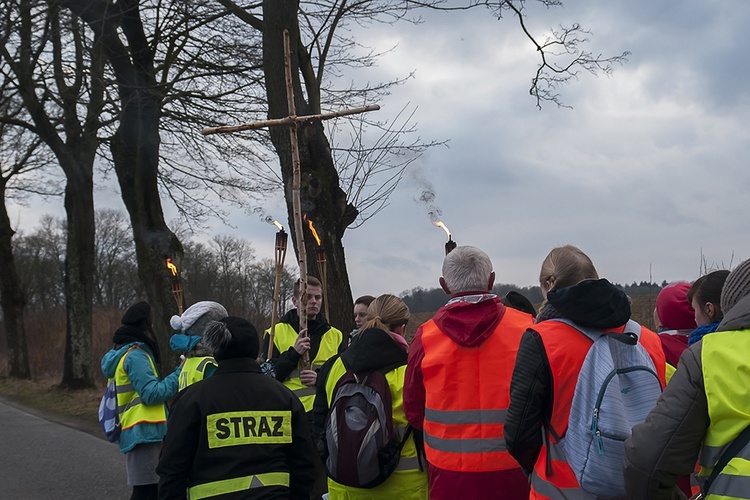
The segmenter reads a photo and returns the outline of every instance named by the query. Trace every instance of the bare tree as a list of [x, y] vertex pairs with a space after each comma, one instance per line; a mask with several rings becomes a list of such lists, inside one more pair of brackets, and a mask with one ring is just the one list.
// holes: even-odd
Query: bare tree
[[169, 333], [167, 318], [178, 309], [170, 293], [171, 278], [165, 265], [167, 256], [179, 265], [183, 254], [183, 246], [164, 221], [160, 188], [187, 217], [224, 214], [215, 199], [241, 202], [247, 192], [261, 195], [269, 180], [246, 176], [238, 157], [243, 154], [261, 161], [263, 157], [251, 148], [227, 147], [207, 148], [204, 141], [196, 143], [200, 126], [217, 122], [220, 116], [236, 116], [249, 112], [257, 103], [253, 81], [246, 76], [258, 59], [252, 37], [238, 36], [231, 23], [225, 22], [226, 11], [209, 2], [199, 1], [189, 4], [143, 0], [64, 0], [64, 5], [81, 18], [102, 42], [117, 90], [118, 108], [113, 116], [117, 124], [109, 142], [109, 148], [123, 199], [129, 215], [134, 236], [139, 276], [154, 311], [158, 341], [166, 353]]
[[[404, 82], [399, 80], [357, 88], [350, 86], [338, 89], [333, 82], [344, 68], [355, 69], [371, 66], [381, 53], [359, 46], [349, 28], [353, 25], [365, 26], [379, 23], [420, 22], [419, 12], [423, 9], [453, 11], [483, 8], [500, 19], [507, 12], [516, 16], [522, 30], [537, 49], [541, 62], [529, 89], [538, 106], [546, 100], [562, 106], [557, 88], [577, 76], [578, 70], [611, 72], [612, 64], [624, 61], [626, 53], [613, 57], [595, 56], [582, 48], [589, 33], [578, 24], [555, 31], [543, 41], [537, 41], [525, 26], [525, 0], [464, 1], [430, 0], [365, 0], [353, 2], [349, 0], [265, 0], [261, 2], [236, 2], [232, 0], [216, 0], [263, 36], [264, 74], [269, 118], [281, 118], [287, 114], [284, 74], [282, 33], [287, 29], [291, 37], [295, 104], [298, 115], [314, 114], [372, 102], [385, 96], [393, 86]], [[347, 228], [356, 227], [382, 208], [407, 167], [425, 148], [439, 144], [404, 140], [405, 132], [414, 132], [408, 119], [396, 124], [380, 124], [366, 116], [355, 122], [349, 145], [333, 148], [321, 123], [306, 123], [300, 126], [298, 136], [302, 176], [302, 208], [314, 220], [328, 256], [330, 281], [335, 284], [329, 297], [334, 325], [349, 322], [352, 308], [350, 287], [341, 240]], [[282, 129], [270, 130], [271, 141], [279, 158], [290, 223], [293, 227], [291, 196], [292, 163], [288, 134]], [[387, 133], [368, 143], [362, 140], [365, 129], [373, 127]], [[545, 7], [562, 6], [560, 0], [539, 0]], [[317, 249], [313, 238], [306, 238], [309, 255]], [[315, 274], [315, 263], [310, 260], [308, 272]]]
[[41, 313], [64, 308], [65, 302], [64, 278], [65, 272], [66, 242], [66, 226], [65, 222], [50, 215], [45, 215], [40, 218], [38, 225], [32, 233], [26, 235], [22, 234], [17, 237], [14, 247], [14, 254], [27, 302], [27, 309], [34, 313]]
[[3, 0], [3, 32], [7, 37], [1, 49], [3, 73], [15, 83], [15, 90], [26, 112], [15, 116], [1, 116], [0, 120], [35, 133], [54, 155], [66, 177], [64, 202], [67, 218], [67, 239], [65, 283], [66, 295], [67, 327], [64, 371], [61, 385], [72, 388], [93, 386], [93, 375], [91, 362], [93, 270], [94, 260], [93, 167], [99, 141], [97, 134], [104, 96], [102, 83], [103, 61], [98, 43], [86, 36], [85, 30], [76, 17], [68, 15], [58, 3], [35, 0]]
[[142, 296], [142, 288], [137, 276], [137, 267], [134, 256], [134, 246], [132, 238], [132, 232], [125, 216], [122, 212], [110, 209], [100, 209], [95, 212], [96, 230], [95, 245], [96, 249], [94, 306], [125, 309]]
[[[8, 374], [12, 377], [29, 379], [31, 375], [24, 319], [24, 311], [26, 304], [26, 298], [14, 254], [13, 239], [16, 232], [13, 228], [7, 209], [7, 200], [12, 199], [16, 202], [23, 202], [26, 195], [31, 193], [50, 194], [49, 186], [45, 186], [43, 182], [33, 182], [28, 178], [49, 165], [49, 160], [39, 151], [43, 148], [40, 139], [23, 128], [0, 121], [0, 266], [3, 270], [0, 274], [0, 303], [2, 310], [7, 342], [8, 362]], [[23, 108], [20, 104], [9, 80], [0, 74], [0, 114], [9, 118], [17, 116], [23, 112]]]

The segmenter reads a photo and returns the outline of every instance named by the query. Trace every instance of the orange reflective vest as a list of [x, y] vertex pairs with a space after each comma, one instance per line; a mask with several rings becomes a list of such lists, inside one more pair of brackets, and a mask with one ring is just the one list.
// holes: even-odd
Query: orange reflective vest
[[[532, 473], [530, 499], [566, 499], [585, 500], [595, 498], [581, 489], [573, 471], [568, 464], [558, 438], [564, 437], [568, 427], [568, 421], [575, 389], [584, 360], [592, 344], [590, 339], [570, 325], [556, 321], [543, 321], [532, 328], [539, 333], [543, 342], [552, 375], [552, 386], [554, 390], [552, 414], [550, 421], [553, 430], [545, 429], [544, 442]], [[642, 325], [639, 341], [646, 350], [654, 363], [660, 382], [664, 387], [666, 365], [665, 356], [658, 335]], [[623, 328], [613, 330], [623, 331]]]
[[507, 307], [492, 334], [478, 347], [462, 347], [440, 330], [433, 319], [422, 325], [422, 342], [425, 354], [421, 366], [426, 396], [424, 426], [424, 440], [426, 457], [433, 466], [446, 470], [461, 471], [494, 471], [518, 468], [518, 464], [507, 452], [503, 435], [503, 428], [509, 402], [509, 387], [521, 336], [532, 324], [532, 316]]

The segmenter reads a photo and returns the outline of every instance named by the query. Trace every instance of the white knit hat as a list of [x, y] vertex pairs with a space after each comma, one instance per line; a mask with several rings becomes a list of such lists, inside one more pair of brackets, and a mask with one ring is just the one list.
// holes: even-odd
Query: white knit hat
[[204, 334], [207, 324], [212, 321], [217, 321], [228, 316], [227, 310], [221, 304], [211, 301], [201, 301], [194, 304], [184, 311], [181, 316], [175, 315], [170, 319], [170, 325], [175, 331], [179, 331], [186, 334], [202, 336]]

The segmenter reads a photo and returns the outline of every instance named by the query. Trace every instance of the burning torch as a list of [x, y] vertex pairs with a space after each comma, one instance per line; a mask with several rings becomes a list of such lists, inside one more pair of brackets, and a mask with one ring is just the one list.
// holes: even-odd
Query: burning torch
[[[270, 331], [269, 336], [269, 345], [266, 360], [272, 359], [273, 351], [275, 330], [278, 307], [280, 288], [280, 281], [287, 250], [287, 244], [288, 236], [283, 227], [278, 221], [274, 220], [271, 223], [280, 229], [276, 234], [275, 241], [275, 280], [273, 298], [272, 314]], [[270, 217], [266, 220], [270, 220]]]
[[316, 229], [313, 224], [312, 220], [304, 216], [309, 228], [318, 246], [316, 254], [316, 260], [322, 286], [325, 315], [328, 320], [329, 317], [328, 310], [329, 312], [327, 294], [327, 262], [325, 250], [321, 244], [321, 240]]
[[446, 233], [448, 237], [448, 240], [445, 244], [445, 254], [448, 255], [452, 250], [456, 248], [457, 244], [456, 242], [452, 240], [452, 236], [449, 230], [442, 221], [439, 220], [434, 212], [430, 213], [431, 220], [434, 225], [443, 229]]
[[172, 259], [168, 257], [166, 260], [166, 266], [172, 274], [172, 293], [175, 299], [177, 306], [179, 315], [182, 315], [183, 311], [183, 288], [181, 280], [179, 276], [177, 267], [172, 261]]

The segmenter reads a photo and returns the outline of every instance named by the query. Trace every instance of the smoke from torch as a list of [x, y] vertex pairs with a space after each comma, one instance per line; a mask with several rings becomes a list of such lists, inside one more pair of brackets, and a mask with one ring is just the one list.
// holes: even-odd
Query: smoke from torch
[[275, 220], [270, 216], [265, 216], [264, 221], [270, 224], [274, 225], [281, 231], [285, 230], [284, 229], [283, 225], [276, 220]]

